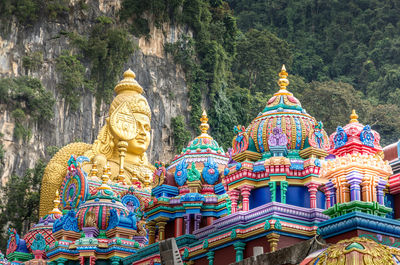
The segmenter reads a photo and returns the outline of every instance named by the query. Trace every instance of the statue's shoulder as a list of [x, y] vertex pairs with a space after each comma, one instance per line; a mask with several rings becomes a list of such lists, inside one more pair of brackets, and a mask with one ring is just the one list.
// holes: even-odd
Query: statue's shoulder
[[89, 144], [81, 142], [75, 142], [67, 145], [61, 148], [51, 159], [48, 165], [55, 164], [67, 165], [69, 158], [73, 155], [79, 156], [84, 155], [84, 153], [92, 149], [92, 144]]

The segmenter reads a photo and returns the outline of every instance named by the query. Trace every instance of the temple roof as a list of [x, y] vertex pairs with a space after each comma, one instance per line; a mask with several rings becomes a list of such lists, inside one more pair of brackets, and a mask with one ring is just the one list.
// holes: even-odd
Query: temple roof
[[300, 102], [292, 93], [288, 91], [287, 86], [289, 85], [288, 74], [283, 64], [278, 80], [279, 90], [268, 100], [267, 105], [250, 124], [245, 131], [249, 137], [249, 145], [248, 150], [253, 152], [264, 153], [269, 151], [269, 145], [268, 141], [273, 132], [276, 127], [280, 128], [287, 138], [287, 142], [286, 146], [288, 150], [300, 150], [312, 146], [323, 150], [327, 150], [329, 146], [329, 140], [321, 122], [317, 122], [315, 118], [309, 115], [302, 107]]
[[[192, 170], [196, 169], [198, 172], [202, 172], [207, 165], [215, 165], [218, 169], [216, 173], [221, 173], [228, 162], [228, 158], [223, 149], [208, 133], [209, 126], [206, 111], [204, 110], [200, 120], [201, 122], [200, 126], [201, 134], [188, 143], [187, 147], [183, 149], [181, 154], [175, 156], [167, 170], [171, 177], [177, 174], [184, 174], [174, 178], [176, 183], [177, 179], [182, 179], [182, 181], [178, 181], [178, 185], [184, 183], [183, 179], [188, 176], [185, 175], [186, 169]], [[167, 183], [172, 183], [168, 179]]]
[[330, 137], [331, 146], [330, 149], [330, 153], [337, 155], [344, 155], [348, 153], [352, 153], [357, 152], [369, 154], [374, 154], [382, 152], [382, 148], [380, 145], [380, 137], [379, 133], [371, 129], [370, 125], [365, 125], [361, 124], [358, 120], [358, 116], [355, 110], [352, 110], [349, 123], [343, 127], [338, 126], [336, 131]]

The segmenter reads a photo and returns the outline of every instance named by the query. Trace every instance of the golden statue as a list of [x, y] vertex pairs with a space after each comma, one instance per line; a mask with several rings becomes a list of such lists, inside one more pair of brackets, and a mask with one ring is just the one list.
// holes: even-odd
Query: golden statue
[[110, 179], [114, 182], [122, 183], [128, 185], [135, 185], [139, 188], [150, 189], [151, 178], [155, 168], [148, 162], [146, 151], [150, 143], [151, 119], [151, 111], [146, 99], [142, 94], [144, 89], [136, 82], [134, 72], [129, 69], [124, 74], [124, 79], [120, 81], [114, 89], [117, 95], [111, 103], [109, 111], [109, 116], [106, 120], [106, 124], [102, 127], [93, 145], [82, 143], [72, 143], [62, 148], [50, 161], [45, 170], [43, 177], [41, 191], [39, 216], [41, 217], [48, 213], [52, 208], [52, 202], [51, 197], [60, 187], [67, 172], [67, 163], [71, 155], [82, 156], [86, 156], [90, 159], [90, 163], [83, 164], [83, 168], [88, 174], [91, 177], [103, 175], [103, 169], [108, 163], [110, 172]]

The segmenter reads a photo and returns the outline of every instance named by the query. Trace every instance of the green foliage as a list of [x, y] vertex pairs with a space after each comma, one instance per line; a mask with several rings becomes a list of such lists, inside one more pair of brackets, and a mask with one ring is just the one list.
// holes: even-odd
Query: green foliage
[[323, 121], [325, 130], [330, 133], [334, 132], [339, 125], [342, 126], [348, 123], [350, 119], [351, 110], [355, 108], [361, 123], [370, 125], [381, 134], [386, 137], [380, 140], [382, 145], [386, 145], [398, 140], [398, 133], [400, 130], [400, 116], [396, 114], [400, 112], [399, 105], [393, 104], [380, 104], [372, 102], [359, 91], [349, 84], [340, 82], [329, 81], [327, 82], [313, 82], [309, 84], [298, 94], [304, 108], [313, 116], [317, 119]]
[[30, 224], [36, 223], [38, 220], [39, 197], [40, 183], [46, 165], [43, 161], [39, 160], [36, 164], [34, 168], [27, 170], [24, 175], [20, 176], [15, 175], [11, 175], [6, 184], [2, 188], [3, 196], [1, 196], [0, 205], [0, 249], [4, 250], [5, 249], [8, 237], [6, 232], [8, 227], [12, 227], [16, 229], [19, 234], [22, 235], [26, 233], [30, 226]]
[[266, 30], [260, 31], [255, 29], [251, 29], [242, 36], [237, 42], [237, 56], [233, 68], [237, 83], [242, 87], [248, 88], [252, 93], [257, 92], [261, 92], [274, 93], [276, 90], [276, 85], [277, 73], [283, 63], [290, 67], [292, 60], [292, 54], [288, 43]]
[[120, 13], [120, 17], [122, 21], [129, 21], [130, 30], [134, 35], [139, 36], [148, 36], [150, 31], [149, 24], [149, 15], [153, 14], [154, 23], [157, 27], [161, 27], [164, 22], [169, 22], [171, 18], [177, 17], [178, 13], [178, 8], [182, 5], [183, 0], [141, 0], [142, 1], [134, 0], [124, 0], [122, 3], [122, 7]]
[[[25, 115], [27, 115], [37, 121], [47, 121], [53, 117], [53, 108], [55, 101], [51, 93], [45, 90], [41, 83], [38, 79], [26, 76], [23, 76], [15, 78], [6, 78], [0, 79], [0, 103], [2, 103], [10, 105], [12, 110], [21, 109]], [[21, 113], [17, 113], [19, 118]]]
[[23, 110], [19, 108], [18, 108], [13, 111], [12, 111], [11, 115], [14, 119], [15, 121], [15, 125], [13, 134], [16, 139], [18, 140], [22, 139], [25, 142], [29, 141], [30, 137], [31, 137], [31, 133], [30, 129], [25, 127], [23, 124], [27, 119], [25, 114]]
[[81, 62], [78, 59], [76, 55], [70, 55], [69, 52], [64, 52], [56, 59], [56, 69], [61, 75], [61, 80], [57, 85], [66, 101], [74, 112], [78, 108], [83, 89], [86, 83], [85, 76], [85, 69]]
[[113, 94], [113, 89], [122, 71], [125, 63], [135, 50], [135, 47], [128, 33], [125, 29], [118, 26], [110, 17], [101, 16], [97, 18], [96, 23], [93, 27], [88, 38], [82, 36], [75, 33], [67, 33], [67, 34], [75, 45], [80, 48], [83, 53], [85, 58], [91, 63], [91, 70], [90, 77], [95, 88], [95, 93], [98, 100], [98, 104], [103, 100], [109, 103]]
[[60, 150], [60, 147], [58, 146], [47, 146], [46, 149], [46, 153], [47, 157], [51, 158], [52, 157]]
[[[3, 165], [4, 163], [5, 151], [3, 143], [0, 143], [0, 164]], [[0, 138], [4, 137], [3, 136], [2, 132], [1, 134], [0, 132]], [[1, 173], [3, 166], [1, 166], [0, 169], [0, 173]]]
[[[399, 116], [396, 106], [400, 103], [400, 95], [398, 91], [400, 87], [400, 43], [399, 32], [400, 18], [399, 14], [400, 6], [389, 1], [360, 1], [356, 0], [346, 1], [297, 1], [283, 2], [268, 0], [262, 3], [255, 0], [229, 0], [230, 5], [234, 10], [238, 18], [238, 26], [244, 33], [253, 29], [266, 30], [275, 33], [278, 37], [287, 41], [291, 45], [290, 49], [293, 56], [293, 62], [290, 72], [305, 78], [305, 82], [334, 80], [351, 84], [356, 91], [364, 92], [358, 95], [363, 98], [365, 106], [354, 105], [359, 109], [364, 108], [369, 110], [363, 114], [367, 117], [366, 122], [370, 122], [382, 135], [383, 143], [388, 143], [388, 139], [398, 139], [393, 135], [400, 132], [380, 114], [383, 109], [390, 110], [387, 116]], [[381, 117], [383, 126], [377, 124], [370, 117]], [[344, 108], [348, 107], [348, 100], [335, 103]], [[334, 122], [338, 121], [338, 117], [326, 116]], [[319, 99], [318, 105], [327, 104], [324, 100]], [[334, 129], [329, 124], [327, 128]]]
[[6, 0], [2, 0], [0, 3], [0, 14], [2, 18], [3, 22], [8, 19], [12, 16], [15, 16], [20, 24], [26, 26], [32, 26], [36, 22], [42, 17], [50, 18], [54, 20], [58, 17], [67, 15], [69, 8], [69, 1], [67, 0]]
[[29, 140], [31, 136], [31, 131], [28, 126], [30, 119], [43, 123], [49, 120], [53, 117], [53, 108], [55, 101], [51, 93], [45, 90], [39, 80], [34, 78], [23, 76], [24, 77], [10, 78], [6, 78], [0, 79], [0, 103], [7, 104], [12, 111], [11, 114], [15, 121], [14, 133], [14, 137], [19, 140], [21, 139], [25, 142]]
[[43, 63], [43, 56], [42, 52], [38, 51], [28, 54], [22, 58], [22, 64], [26, 71], [36, 71], [40, 69]]
[[171, 119], [172, 130], [173, 130], [172, 134], [174, 142], [175, 150], [177, 152], [181, 152], [181, 151], [187, 144], [190, 141], [191, 137], [190, 133], [187, 129], [185, 124], [185, 120], [183, 116], [178, 116]]

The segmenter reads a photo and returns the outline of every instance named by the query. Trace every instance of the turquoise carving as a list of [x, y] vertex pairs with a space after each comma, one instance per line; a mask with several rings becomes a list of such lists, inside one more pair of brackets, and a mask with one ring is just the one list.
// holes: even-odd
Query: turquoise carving
[[186, 183], [188, 175], [188, 169], [187, 171], [188, 165], [185, 158], [183, 160], [179, 162], [176, 168], [176, 171], [174, 176], [175, 180], [175, 182], [179, 185], [177, 186], [182, 186]]
[[203, 164], [205, 165], [202, 172], [202, 174], [204, 179], [208, 184], [213, 185], [217, 182], [219, 175], [218, 167], [216, 163], [212, 157], [209, 157], [206, 163]]

